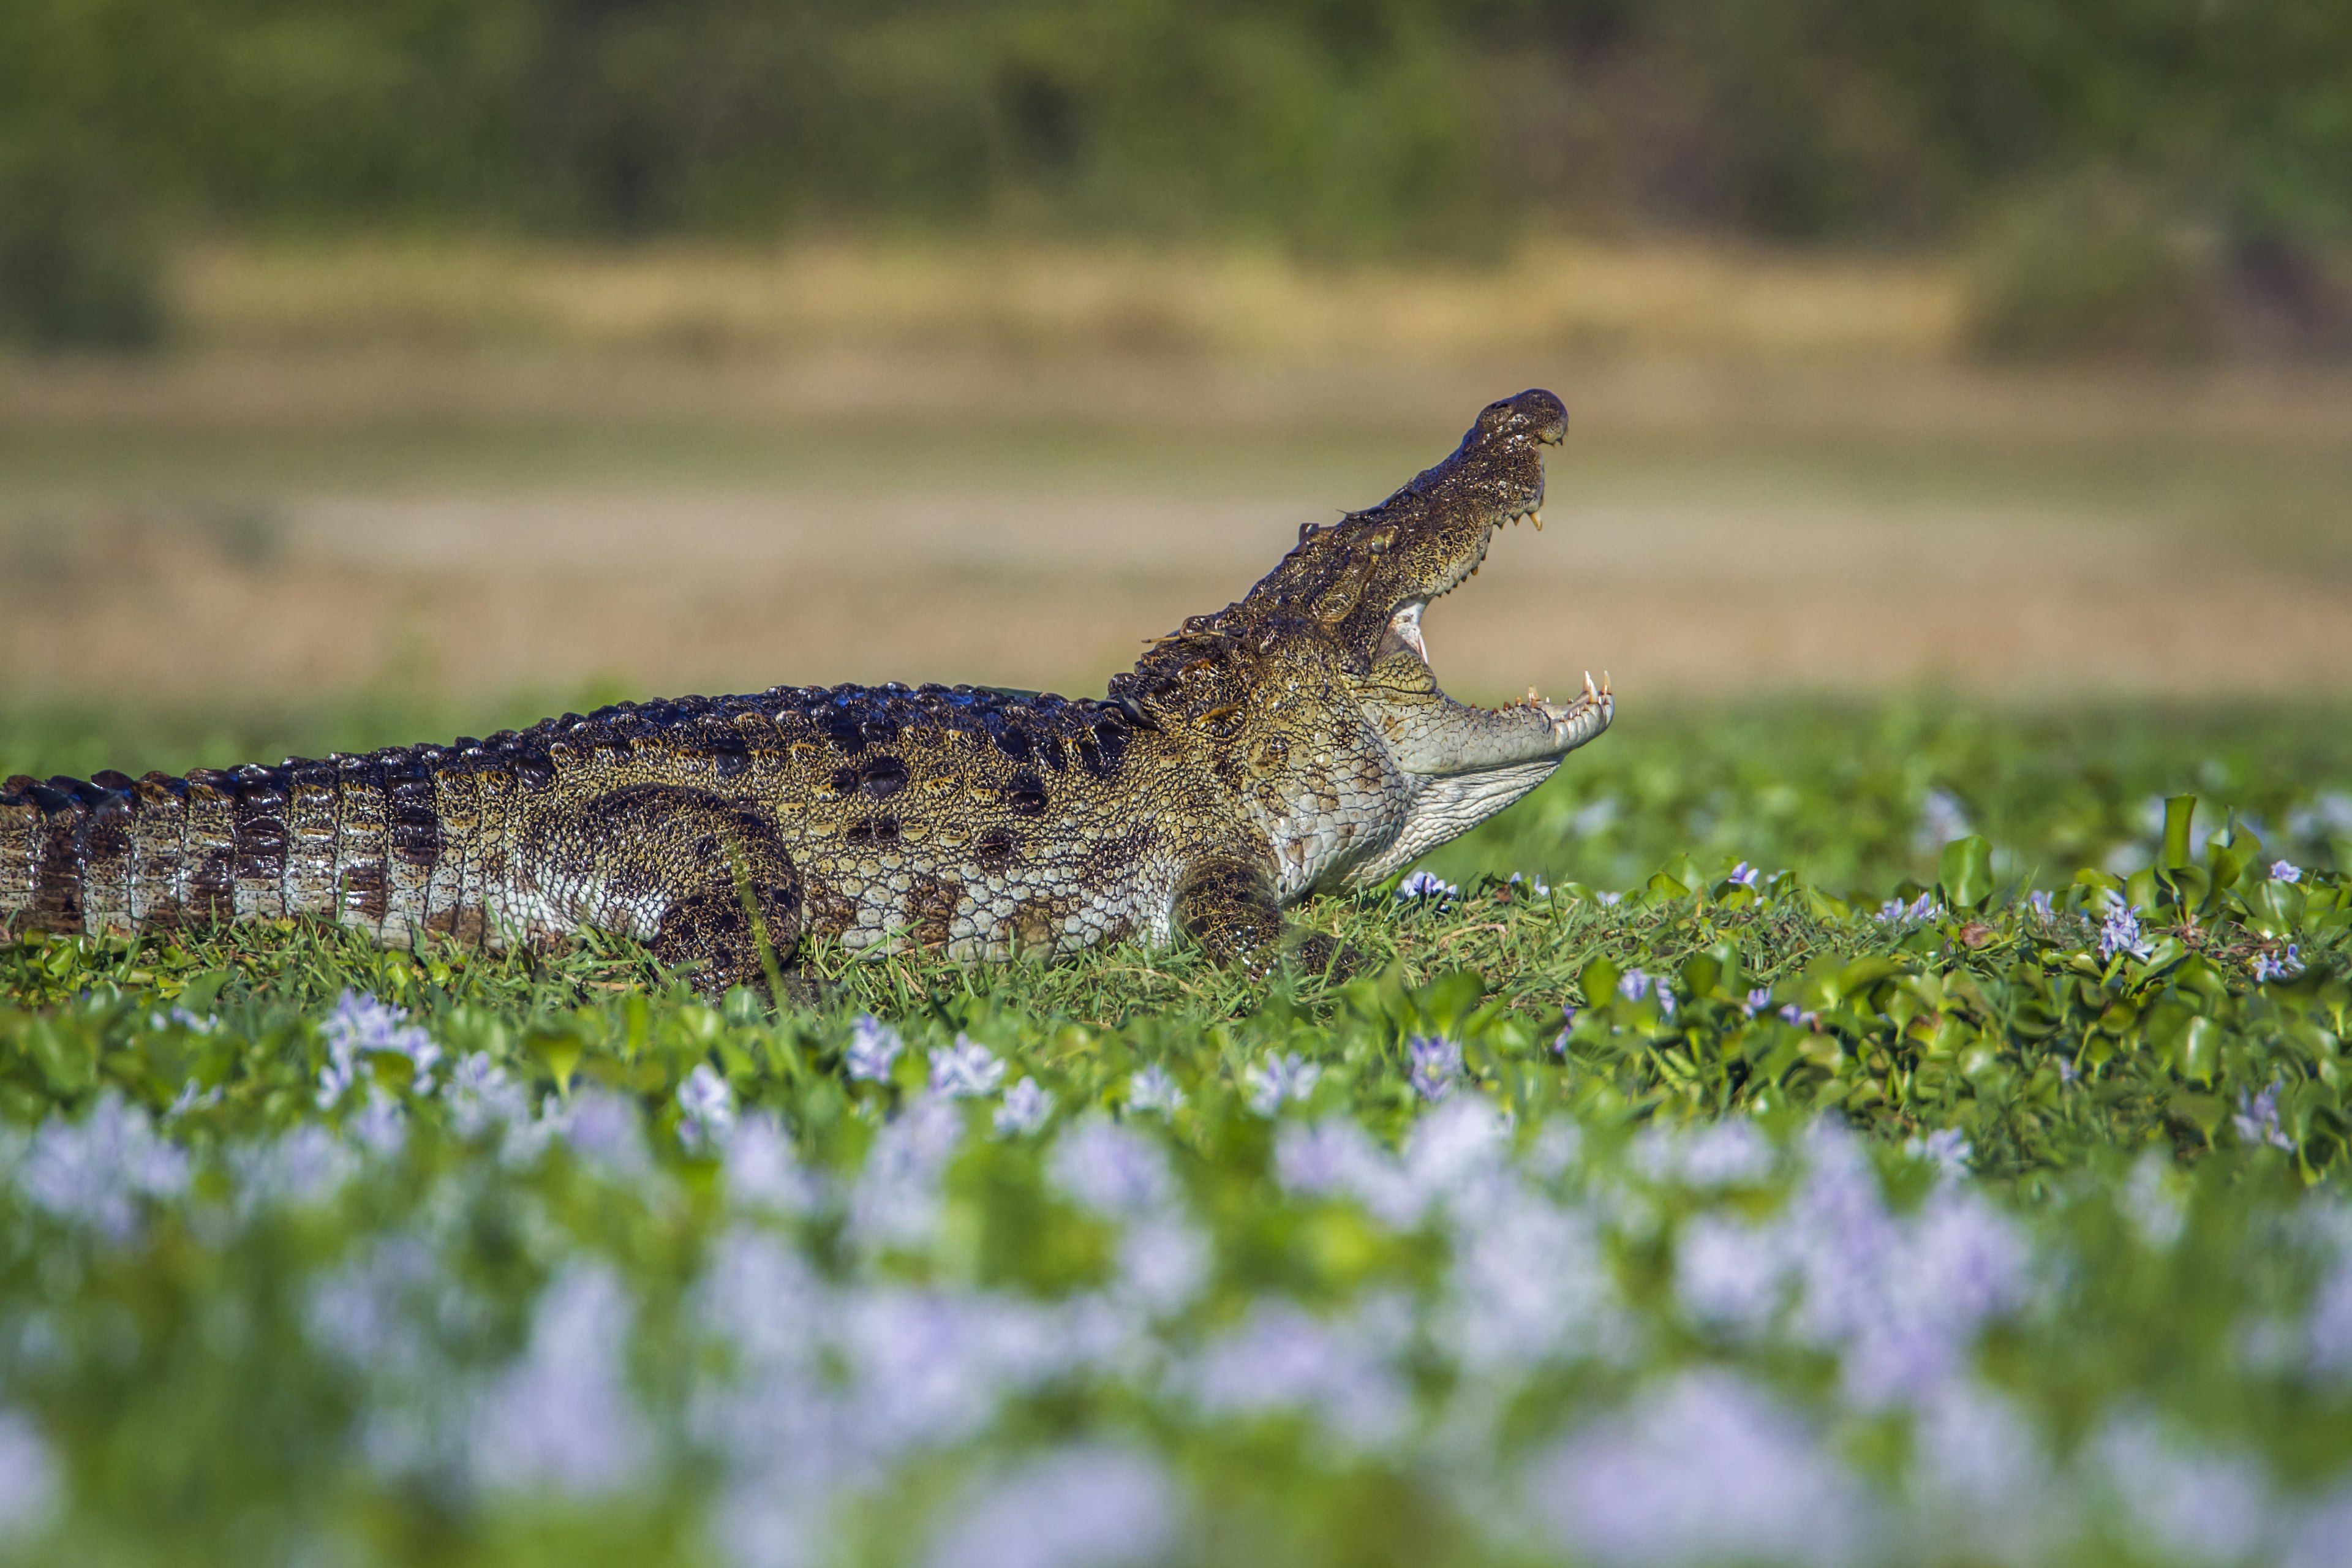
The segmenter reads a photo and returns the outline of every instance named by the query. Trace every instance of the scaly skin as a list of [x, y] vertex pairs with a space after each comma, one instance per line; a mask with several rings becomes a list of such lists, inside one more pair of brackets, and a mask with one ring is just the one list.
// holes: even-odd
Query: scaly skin
[[[1378, 507], [1317, 527], [1243, 600], [1161, 638], [1097, 700], [937, 686], [773, 689], [758, 695], [620, 705], [479, 740], [134, 781], [118, 773], [0, 784], [0, 939], [36, 930], [90, 934], [230, 919], [316, 916], [411, 945], [424, 933], [495, 945], [593, 928], [636, 937], [712, 994], [763, 974], [761, 939], [785, 962], [805, 937], [919, 945], [964, 959], [1186, 934], [1217, 960], [1263, 969], [1284, 949], [1281, 907], [1318, 889], [1371, 882], [1509, 805], [1609, 723], [1613, 705], [1604, 685], [1563, 706], [1535, 699], [1496, 710], [1456, 704], [1435, 686], [1418, 627], [1422, 607], [1475, 573], [1496, 528], [1534, 512], [1543, 496], [1542, 448], [1565, 437], [1566, 412], [1551, 393], [1533, 390], [1485, 409], [1457, 451]], [[1318, 968], [1335, 956], [1317, 939], [1298, 957]]]

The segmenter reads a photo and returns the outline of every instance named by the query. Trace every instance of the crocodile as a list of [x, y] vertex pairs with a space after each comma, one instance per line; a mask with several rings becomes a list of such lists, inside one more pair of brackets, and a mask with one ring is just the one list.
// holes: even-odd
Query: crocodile
[[1545, 449], [1565, 440], [1567, 410], [1552, 393], [1533, 389], [1485, 407], [1455, 451], [1373, 508], [1302, 527], [1295, 548], [1242, 599], [1156, 639], [1099, 700], [941, 685], [772, 689], [755, 695], [623, 703], [478, 739], [134, 779], [119, 772], [0, 784], [0, 941], [37, 931], [96, 935], [216, 921], [308, 917], [362, 930], [390, 944], [547, 942], [585, 928], [635, 938], [708, 994], [772, 978], [812, 940], [934, 950], [961, 960], [1187, 937], [1219, 963], [1326, 965], [1344, 959], [1327, 938], [1286, 936], [1281, 909], [1316, 891], [1371, 884], [1517, 801], [1612, 719], [1606, 679], [1560, 705], [1537, 697], [1492, 710], [1455, 701], [1437, 687], [1421, 624], [1423, 608], [1475, 574], [1499, 528], [1541, 516]]

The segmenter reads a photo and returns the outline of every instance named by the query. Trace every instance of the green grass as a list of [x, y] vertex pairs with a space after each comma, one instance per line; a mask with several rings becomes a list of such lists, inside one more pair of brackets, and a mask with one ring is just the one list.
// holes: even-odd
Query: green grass
[[[1696, 1419], [1727, 1376], [1782, 1411], [1769, 1462], [1843, 1477], [1794, 1538], [1759, 1514], [1748, 1554], [1816, 1561], [1836, 1521], [1870, 1518], [1869, 1561], [2175, 1562], [2136, 1520], [2176, 1449], [2197, 1474], [2251, 1474], [2274, 1556], [2318, 1538], [2352, 1468], [2352, 1365], [2329, 1372], [2331, 1280], [2352, 1281], [2341, 1194], [2352, 1152], [2344, 1042], [2352, 1026], [2352, 730], [2331, 710], [2001, 713], [1920, 701], [1680, 713], [1622, 727], [1525, 805], [1432, 859], [1455, 896], [1330, 898], [1297, 912], [1363, 955], [1360, 975], [1249, 981], [1177, 950], [974, 966], [818, 951], [783, 1008], [740, 991], [712, 1008], [630, 943], [592, 937], [555, 952], [390, 952], [296, 923], [133, 942], [44, 938], [0, 950], [0, 1410], [24, 1412], [51, 1456], [51, 1511], [11, 1520], [0, 1484], [0, 1546], [31, 1561], [748, 1562], [730, 1510], [782, 1507], [797, 1447], [726, 1435], [772, 1405], [754, 1342], [711, 1328], [728, 1268], [782, 1247], [861, 1329], [840, 1329], [766, 1273], [753, 1320], [800, 1324], [829, 1347], [796, 1389], [910, 1389], [856, 1360], [908, 1290], [939, 1313], [1052, 1313], [1118, 1289], [1150, 1225], [1181, 1220], [1205, 1272], [1142, 1332], [1146, 1359], [1024, 1381], [978, 1338], [923, 1340], [935, 1370], [994, 1366], [986, 1418], [962, 1426], [932, 1410], [879, 1470], [824, 1484], [840, 1562], [912, 1562], [1024, 1487], [1031, 1458], [1108, 1445], [1184, 1497], [1170, 1561], [1340, 1563], [1612, 1561], [1604, 1540], [1554, 1523], [1515, 1477], [1578, 1482], [1579, 1434], [1638, 1451], [1642, 1420]], [[1958, 1358], [1895, 1396], [1868, 1392], [1869, 1326], [1734, 1328], [1699, 1310], [1697, 1247], [1726, 1227], [1863, 1247], [1843, 1268], [1895, 1268], [1885, 1309]], [[0, 717], [0, 766], [217, 762], [447, 731], [428, 703], [215, 719], [44, 710]], [[483, 1409], [526, 1407], [592, 1433], [612, 1412], [533, 1361], [600, 1279], [627, 1303], [616, 1377], [637, 1423], [625, 1481], [507, 1464], [482, 1447]], [[1219, 1363], [1286, 1302], [1378, 1362], [1404, 1420], [1204, 1405]], [[2042, 1459], [2051, 1524], [2028, 1550], [1937, 1525], [1948, 1400], [1992, 1397]], [[991, 1047], [1003, 1080], [955, 1110], [919, 1225], [882, 1232], [864, 1204], [918, 1142], [934, 1058], [965, 1038]], [[1138, 1135], [1173, 1174], [1150, 1213], [1088, 1208], [1056, 1153], [1103, 1116]], [[461, 1059], [573, 1123], [541, 1142], [482, 1118], [453, 1081]], [[774, 1117], [807, 1191], [693, 1121], [716, 1081], [740, 1126]], [[343, 992], [381, 997], [422, 1035], [376, 1039], [332, 1079]], [[102, 1174], [158, 1159], [122, 1109], [142, 1110], [192, 1163], [105, 1210]], [[1528, 1277], [1541, 1286], [1500, 1371], [1456, 1339]], [[886, 1019], [908, 1047], [878, 1076], [849, 1070], [860, 1016]], [[1386, 1178], [1329, 1152], [1346, 1127], [1408, 1155]], [[1724, 1177], [1715, 1127], [1757, 1128], [1763, 1151]], [[1498, 1114], [1503, 1163], [1483, 1177], [1462, 1129]], [[1269, 1063], [1318, 1068], [1294, 1104], [1265, 1104]], [[998, 1123], [1022, 1079], [1050, 1097], [1035, 1125]], [[1445, 1099], [1429, 1099], [1431, 1038], [1461, 1049]], [[355, 1361], [346, 1286], [382, 1297]], [[1140, 1106], [1152, 1068], [1183, 1091], [1172, 1113]], [[1860, 1134], [1861, 1177], [1848, 1171], [1823, 1126]], [[2011, 1481], [1978, 1520], [2031, 1512]], [[289, 1163], [306, 1128], [343, 1153]], [[1706, 1487], [1707, 1427], [1677, 1462]], [[1590, 1330], [1542, 1351], [1549, 1324]]]

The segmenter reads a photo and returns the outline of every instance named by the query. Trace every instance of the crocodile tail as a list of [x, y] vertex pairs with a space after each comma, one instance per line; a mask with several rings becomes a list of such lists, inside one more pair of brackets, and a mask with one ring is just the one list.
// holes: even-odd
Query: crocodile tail
[[128, 874], [131, 863], [131, 781], [117, 773], [85, 781], [60, 776], [42, 782], [19, 774], [0, 786], [0, 930], [12, 936], [37, 930], [75, 933], [130, 929]]
[[334, 765], [298, 761], [281, 766], [191, 771], [184, 779], [152, 772], [139, 780], [105, 771], [89, 779], [12, 777], [0, 789], [0, 936], [13, 937], [36, 930], [89, 935], [299, 913], [338, 916], [335, 878], [340, 811]]
[[91, 779], [11, 777], [0, 784], [0, 941], [39, 930], [83, 935], [293, 915], [355, 925], [379, 940], [407, 946], [426, 930], [478, 940], [509, 915], [511, 868], [507, 841], [519, 795], [547, 789], [553, 773], [542, 727], [530, 733], [347, 755], [137, 779], [105, 772]]
[[0, 939], [14, 938], [33, 928], [33, 907], [37, 886], [46, 812], [35, 792], [39, 787], [29, 775], [17, 774], [0, 783]]

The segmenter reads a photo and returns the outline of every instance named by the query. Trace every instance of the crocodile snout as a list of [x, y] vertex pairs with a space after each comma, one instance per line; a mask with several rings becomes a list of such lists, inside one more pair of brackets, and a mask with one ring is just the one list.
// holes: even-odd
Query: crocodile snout
[[1481, 444], [1515, 437], [1530, 437], [1541, 444], [1558, 444], [1565, 438], [1569, 417], [1564, 404], [1555, 394], [1538, 387], [1488, 405], [1480, 414], [1469, 437], [1474, 444]]

